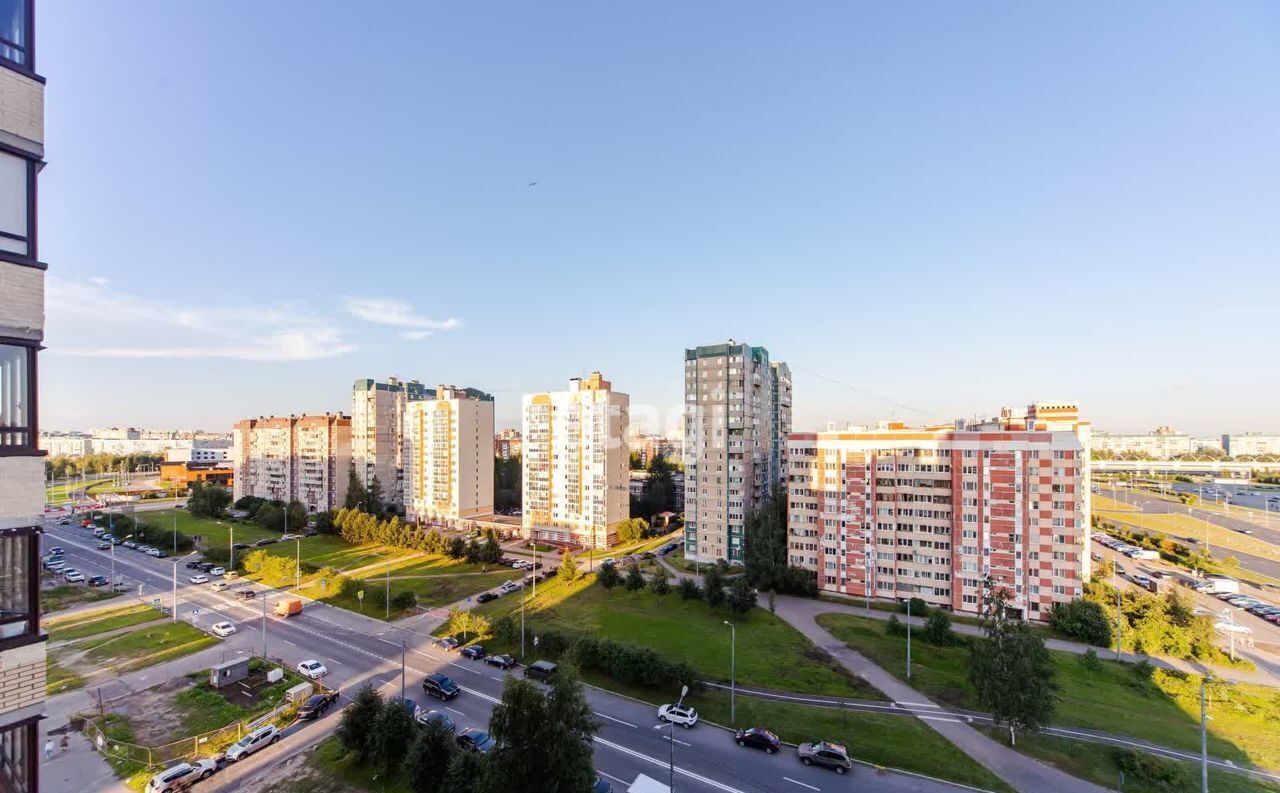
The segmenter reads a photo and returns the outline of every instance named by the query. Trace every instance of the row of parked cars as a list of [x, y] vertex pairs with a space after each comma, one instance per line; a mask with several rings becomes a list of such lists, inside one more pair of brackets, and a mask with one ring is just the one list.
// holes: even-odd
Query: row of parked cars
[[1214, 596], [1232, 606], [1243, 609], [1256, 616], [1273, 624], [1280, 625], [1280, 607], [1274, 606], [1247, 595], [1224, 592]]
[[1133, 559], [1146, 560], [1156, 560], [1161, 557], [1157, 551], [1138, 547], [1107, 535], [1099, 534], [1093, 534], [1094, 539], [1100, 544]]

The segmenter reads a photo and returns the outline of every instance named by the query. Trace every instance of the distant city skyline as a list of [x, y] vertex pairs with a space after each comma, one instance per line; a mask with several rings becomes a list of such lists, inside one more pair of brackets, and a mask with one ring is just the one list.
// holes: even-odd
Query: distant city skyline
[[41, 6], [41, 71], [48, 79], [49, 167], [40, 174], [40, 257], [48, 262], [46, 351], [40, 355], [41, 426], [58, 430], [117, 424], [225, 430], [243, 416], [346, 410], [354, 378], [395, 376], [476, 386], [494, 395], [497, 428], [518, 426], [520, 398], [600, 369], [632, 398], [633, 413], [672, 422], [682, 403], [682, 350], [735, 338], [762, 344], [792, 367], [796, 429], [890, 418], [928, 424], [1040, 400], [1072, 400], [1098, 431], [1145, 432], [1165, 423], [1194, 435], [1280, 431], [1272, 342], [1279, 317], [1280, 151], [1280, 5], [1140, 1], [1118, 6], [976, 3], [920, 9], [893, 3], [718, 7], [656, 2], [640, 6], [395, 3], [363, 16], [354, 41], [348, 15], [292, 3], [257, 5], [246, 28], [244, 4], [147, 4], [127, 15], [108, 4], [71, 0]]

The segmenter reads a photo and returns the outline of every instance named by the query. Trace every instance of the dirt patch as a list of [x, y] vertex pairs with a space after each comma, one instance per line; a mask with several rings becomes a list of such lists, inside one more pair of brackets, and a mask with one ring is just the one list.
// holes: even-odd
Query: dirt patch
[[183, 715], [175, 703], [178, 694], [194, 685], [195, 681], [188, 678], [175, 678], [163, 684], [132, 694], [113, 705], [113, 710], [125, 714], [134, 733], [136, 743], [151, 746], [160, 745], [172, 740], [173, 736], [183, 734]]
[[261, 774], [245, 781], [247, 789], [257, 790], [261, 793], [356, 793], [357, 789], [338, 780], [329, 772], [322, 770], [309, 762], [313, 748], [265, 770]]

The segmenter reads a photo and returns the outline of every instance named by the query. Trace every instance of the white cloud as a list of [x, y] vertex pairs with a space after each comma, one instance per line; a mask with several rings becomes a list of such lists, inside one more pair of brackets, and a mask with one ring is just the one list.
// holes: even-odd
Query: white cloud
[[345, 308], [348, 314], [358, 319], [371, 323], [409, 329], [401, 335], [406, 339], [419, 340], [431, 335], [435, 331], [449, 331], [461, 327], [461, 321], [455, 318], [440, 320], [432, 319], [416, 313], [411, 305], [403, 301], [387, 298], [348, 297], [345, 301]]
[[252, 305], [180, 304], [155, 301], [112, 289], [104, 278], [78, 282], [51, 276], [46, 280], [51, 352], [72, 355], [123, 358], [201, 359], [220, 358], [262, 362], [315, 360], [344, 354], [358, 349], [336, 324], [293, 305]]

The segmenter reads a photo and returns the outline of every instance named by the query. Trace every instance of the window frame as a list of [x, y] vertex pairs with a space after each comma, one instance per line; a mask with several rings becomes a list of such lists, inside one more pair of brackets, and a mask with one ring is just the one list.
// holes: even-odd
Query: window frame
[[[40, 158], [34, 156], [29, 152], [0, 142], [0, 152], [25, 160], [27, 173], [26, 188], [26, 237], [0, 230], [0, 236], [27, 243], [27, 250], [25, 254], [0, 250], [0, 260], [31, 266], [37, 266], [44, 270], [44, 265], [39, 262], [38, 241], [38, 174], [44, 163]], [[0, 66], [7, 62], [0, 55]]]
[[0, 45], [24, 53], [25, 59], [22, 63], [0, 54], [0, 65], [43, 81], [35, 72], [35, 39], [34, 0], [19, 0], [22, 4], [24, 13], [24, 43], [20, 45], [7, 39], [0, 38]]
[[24, 793], [36, 793], [39, 789], [39, 721], [44, 716], [32, 716], [0, 728], [0, 734], [6, 735], [21, 730], [22, 734], [19, 739], [23, 745], [23, 755], [19, 761], [21, 765], [20, 772], [23, 777], [21, 787], [12, 781], [12, 777], [8, 775], [4, 762], [0, 760], [0, 779], [5, 779], [0, 785], [5, 790], [13, 789], [20, 790]]
[[[0, 457], [23, 456], [44, 456], [45, 452], [39, 449], [38, 382], [38, 353], [43, 347], [37, 342], [28, 339], [0, 336], [0, 346], [8, 346], [27, 349], [27, 387], [26, 402], [28, 415], [25, 428], [14, 428], [27, 433], [27, 442], [20, 444], [7, 444], [0, 440]], [[0, 427], [0, 438], [6, 430]]]
[[[40, 560], [40, 529], [35, 526], [0, 531], [0, 541], [23, 537], [27, 539], [26, 560], [27, 582], [27, 614], [25, 618], [27, 629], [23, 633], [0, 639], [0, 652], [44, 641], [47, 637], [42, 635], [40, 625], [40, 589], [42, 568]], [[11, 622], [17, 622], [19, 618], [14, 618]]]

